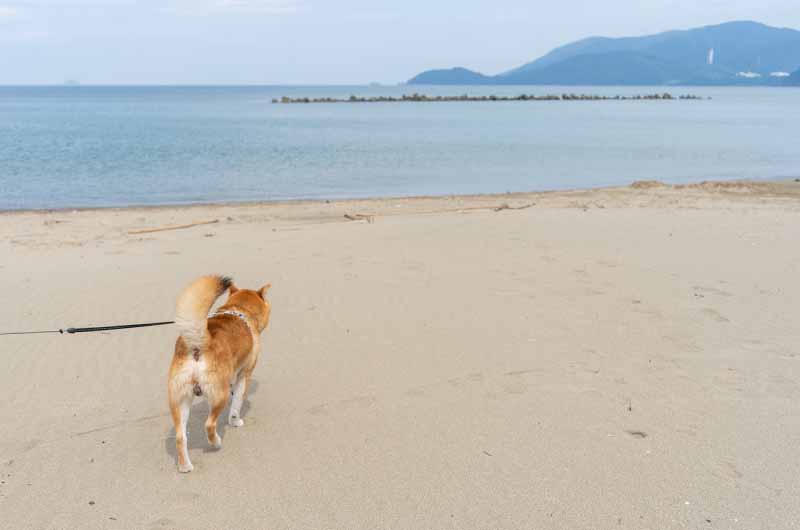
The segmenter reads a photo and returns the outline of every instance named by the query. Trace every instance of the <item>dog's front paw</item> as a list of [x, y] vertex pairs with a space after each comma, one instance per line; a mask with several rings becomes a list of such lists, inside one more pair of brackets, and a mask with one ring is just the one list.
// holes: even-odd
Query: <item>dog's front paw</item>
[[178, 471], [181, 473], [188, 473], [192, 472], [194, 468], [192, 464], [189, 462], [187, 463], [178, 465]]
[[222, 448], [222, 441], [218, 434], [213, 439], [209, 439], [208, 441], [212, 448], [218, 450]]
[[233, 427], [242, 427], [244, 424], [244, 420], [238, 417], [231, 417], [229, 420], [229, 425]]

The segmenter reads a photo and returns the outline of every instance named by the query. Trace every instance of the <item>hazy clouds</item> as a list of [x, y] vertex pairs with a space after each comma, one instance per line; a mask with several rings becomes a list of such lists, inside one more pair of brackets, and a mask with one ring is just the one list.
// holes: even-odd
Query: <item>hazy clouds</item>
[[448, 0], [429, 1], [305, 0], [0, 0], [0, 83], [59, 83], [70, 78], [86, 83], [269, 83], [353, 83], [402, 81], [424, 69], [460, 65], [492, 74], [521, 64], [561, 44], [591, 35], [636, 35], [749, 18], [773, 25], [800, 28], [800, 4], [795, 0], [651, 0], [647, 2], [612, 0], [560, 0], [555, 2]]

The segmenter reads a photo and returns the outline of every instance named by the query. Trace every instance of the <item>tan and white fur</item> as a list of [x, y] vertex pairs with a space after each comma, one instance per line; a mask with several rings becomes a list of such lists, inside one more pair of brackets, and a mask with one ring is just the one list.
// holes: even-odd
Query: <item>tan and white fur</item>
[[[216, 449], [221, 449], [221, 439], [216, 429], [218, 418], [227, 405], [230, 393], [232, 397], [228, 422], [233, 427], [240, 427], [245, 423], [241, 417], [241, 409], [248, 385], [260, 353], [260, 335], [269, 323], [271, 308], [265, 296], [271, 285], [266, 285], [258, 290], [238, 289], [230, 278], [218, 276], [205, 276], [196, 280], [183, 291], [177, 301], [176, 320], [180, 335], [176, 341], [174, 355], [169, 372], [168, 389], [169, 406], [175, 428], [178, 471], [186, 473], [194, 470], [188, 452], [187, 426], [194, 397], [205, 397], [209, 406], [209, 414], [205, 424], [209, 444]], [[216, 299], [227, 291], [230, 296], [212, 317], [207, 316]]]

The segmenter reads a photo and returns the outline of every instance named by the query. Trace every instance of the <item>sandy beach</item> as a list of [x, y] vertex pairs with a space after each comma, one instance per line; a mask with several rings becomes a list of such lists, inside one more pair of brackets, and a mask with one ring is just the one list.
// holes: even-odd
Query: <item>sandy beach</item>
[[[68, 336], [0, 336], [0, 529], [420, 529], [445, 530], [588, 529], [789, 529], [800, 524], [800, 331], [800, 182], [681, 185], [643, 184], [626, 188], [513, 195], [0, 213], [1, 332], [171, 320], [178, 291], [201, 273], [228, 273], [244, 288], [272, 282], [273, 315], [240, 430], [220, 425], [224, 449], [211, 452], [203, 434], [206, 404], [198, 400], [190, 418], [190, 452], [196, 471], [182, 476], [175, 469], [174, 434], [166, 403], [166, 377], [176, 333], [173, 327]], [[152, 232], [146, 230], [213, 221], [190, 228]]]

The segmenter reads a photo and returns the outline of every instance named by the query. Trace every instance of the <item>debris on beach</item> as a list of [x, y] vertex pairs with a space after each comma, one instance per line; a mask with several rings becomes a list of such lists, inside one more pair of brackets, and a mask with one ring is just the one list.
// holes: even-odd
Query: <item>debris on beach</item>
[[522, 210], [530, 208], [536, 205], [535, 203], [531, 203], [520, 206], [513, 206], [513, 207], [506, 203], [504, 203], [499, 206], [493, 208], [493, 212], [498, 212], [506, 210]]
[[753, 182], [737, 181], [703, 181], [698, 183], [678, 185], [674, 186], [677, 189], [697, 189], [712, 192], [750, 193], [754, 192], [756, 190], [756, 186]]
[[369, 224], [374, 224], [376, 215], [372, 214], [348, 214], [344, 214], [344, 218], [348, 220], [353, 221], [365, 220]]
[[130, 235], [135, 235], [159, 232], [165, 231], [185, 229], [194, 227], [199, 226], [219, 223], [219, 219], [213, 219], [215, 220], [196, 222], [187, 224], [166, 226], [157, 228], [143, 229], [129, 230], [128, 233]]
[[629, 187], [636, 189], [642, 189], [663, 188], [668, 186], [660, 181], [654, 180], [640, 180], [632, 183]]
[[635, 438], [643, 439], [648, 437], [648, 434], [642, 431], [634, 430], [628, 430], [625, 432]]

